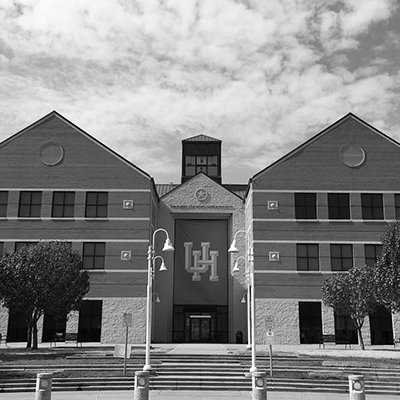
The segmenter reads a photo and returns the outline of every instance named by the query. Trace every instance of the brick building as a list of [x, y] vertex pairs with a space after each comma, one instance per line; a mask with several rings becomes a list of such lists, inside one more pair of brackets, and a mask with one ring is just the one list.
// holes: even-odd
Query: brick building
[[[122, 325], [122, 313], [132, 313], [134, 324], [129, 333], [131, 343], [143, 343], [145, 338], [147, 267], [147, 250], [154, 231], [161, 227], [168, 231], [175, 248], [174, 253], [161, 253], [163, 234], [156, 235], [155, 252], [164, 258], [169, 271], [156, 271], [154, 285], [154, 306], [153, 340], [157, 342], [235, 342], [238, 331], [247, 339], [246, 273], [243, 267], [246, 248], [254, 248], [257, 342], [264, 343], [268, 340], [266, 320], [273, 321], [274, 341], [281, 344], [316, 343], [322, 332], [343, 334], [357, 340], [350, 320], [322, 306], [320, 289], [323, 278], [337, 271], [344, 271], [352, 266], [373, 262], [380, 251], [380, 237], [387, 222], [400, 216], [400, 188], [396, 173], [400, 164], [399, 144], [352, 114], [347, 115], [250, 179], [248, 185], [223, 185], [221, 173], [221, 141], [202, 134], [182, 141], [182, 180], [180, 184], [156, 184], [149, 175], [108, 148], [55, 111], [0, 144], [0, 225], [0, 251], [10, 251], [40, 240], [65, 240], [83, 255], [84, 263], [90, 274], [91, 288], [80, 311], [57, 321], [46, 315], [39, 323], [39, 339], [49, 341], [55, 331], [78, 332], [83, 342], [123, 343], [125, 331]], [[400, 318], [381, 310], [369, 318], [364, 328], [365, 343], [380, 344], [391, 343], [393, 335], [400, 332]], [[0, 313], [0, 332], [11, 341], [25, 341], [24, 317], [2, 309]], [[227, 252], [236, 232], [245, 230], [236, 236], [240, 253], [235, 256]], [[232, 272], [235, 261], [239, 261], [239, 272]]]

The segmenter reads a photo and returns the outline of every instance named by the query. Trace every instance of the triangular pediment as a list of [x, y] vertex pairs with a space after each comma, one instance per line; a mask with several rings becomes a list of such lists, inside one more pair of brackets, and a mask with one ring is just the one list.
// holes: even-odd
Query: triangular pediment
[[372, 189], [374, 184], [378, 185], [373, 190], [380, 190], [380, 183], [386, 188], [389, 181], [393, 183], [393, 188], [399, 186], [397, 172], [400, 167], [400, 144], [351, 113], [345, 116], [254, 176], [252, 180], [254, 187], [271, 190], [307, 190], [311, 188], [338, 190], [369, 190], [365, 183], [369, 183]]
[[180, 185], [162, 197], [160, 201], [171, 209], [190, 210], [218, 210], [243, 207], [243, 201], [239, 196], [223, 187], [223, 186], [213, 180], [203, 173], [201, 172], [190, 180]]

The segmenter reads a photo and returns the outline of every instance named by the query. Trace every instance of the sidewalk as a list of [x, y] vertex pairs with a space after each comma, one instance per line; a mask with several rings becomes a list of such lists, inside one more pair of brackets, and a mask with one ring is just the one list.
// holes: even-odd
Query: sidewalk
[[[149, 399], [164, 400], [225, 400], [248, 400], [252, 398], [250, 392], [238, 391], [221, 392], [217, 391], [210, 392], [208, 391], [150, 391]], [[53, 392], [51, 396], [52, 400], [133, 400], [134, 396], [133, 390], [129, 391], [94, 391], [82, 392], [77, 391], [71, 392]], [[295, 392], [276, 392], [272, 391], [267, 393], [267, 400], [349, 400], [349, 394], [339, 394], [335, 393], [331, 394], [321, 393]], [[28, 393], [0, 393], [0, 399], [9, 400], [32, 400], [36, 397], [34, 392]], [[370, 395], [366, 394], [366, 400], [399, 400], [399, 396]]]

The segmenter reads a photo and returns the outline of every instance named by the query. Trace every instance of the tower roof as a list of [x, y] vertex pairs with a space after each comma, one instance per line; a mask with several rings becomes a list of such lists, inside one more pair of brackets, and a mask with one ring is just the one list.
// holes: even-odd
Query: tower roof
[[221, 140], [217, 139], [201, 134], [187, 139], [182, 140], [182, 142], [221, 142]]

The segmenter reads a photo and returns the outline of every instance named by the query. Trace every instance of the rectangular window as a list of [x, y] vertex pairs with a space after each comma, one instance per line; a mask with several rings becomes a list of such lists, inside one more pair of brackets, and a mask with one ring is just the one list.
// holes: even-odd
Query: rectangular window
[[52, 217], [54, 218], [73, 218], [74, 214], [75, 192], [53, 192]]
[[194, 146], [191, 144], [184, 144], [184, 172], [187, 177], [193, 176], [198, 173], [202, 172], [211, 177], [216, 177], [220, 174], [219, 157], [219, 147], [217, 144], [210, 143], [202, 145], [199, 144]]
[[26, 342], [27, 338], [27, 331], [28, 327], [27, 326], [26, 317], [25, 313], [21, 312], [16, 312], [10, 311], [8, 319], [7, 342]]
[[400, 218], [400, 194], [396, 194], [394, 195], [395, 197], [395, 215], [396, 219], [399, 218]]
[[319, 244], [297, 244], [296, 248], [297, 250], [297, 269], [300, 271], [319, 271]]
[[85, 269], [104, 269], [105, 263], [105, 242], [96, 243], [98, 242], [83, 243], [83, 261]]
[[79, 313], [78, 330], [78, 337], [81, 342], [101, 342], [102, 312], [102, 300], [83, 300]]
[[0, 191], [0, 217], [6, 217], [7, 215], [8, 196], [8, 191]]
[[87, 192], [86, 197], [86, 203], [85, 218], [107, 218], [108, 198], [108, 192]]
[[351, 244], [331, 244], [330, 248], [331, 254], [331, 271], [347, 271], [353, 267], [353, 249]]
[[317, 219], [316, 193], [295, 193], [295, 219]]
[[380, 244], [366, 244], [364, 245], [365, 253], [365, 263], [370, 266], [374, 266], [377, 260], [382, 254], [382, 245]]
[[340, 342], [348, 338], [351, 344], [357, 344], [358, 342], [357, 331], [355, 326], [350, 316], [339, 315], [335, 313], [334, 315], [335, 323], [335, 340]]
[[361, 194], [362, 216], [363, 220], [384, 220], [383, 203], [383, 199], [382, 194]]
[[345, 193], [328, 193], [328, 207], [329, 219], [350, 219], [350, 211], [349, 198], [349, 194]]
[[20, 194], [19, 208], [18, 217], [40, 217], [41, 210], [42, 192], [40, 191], [21, 191]]
[[300, 344], [315, 344], [320, 342], [322, 331], [322, 321], [321, 302], [299, 302], [299, 314], [300, 336]]
[[4, 242], [0, 242], [0, 255], [2, 255], [4, 251]]
[[26, 246], [33, 246], [38, 243], [36, 242], [15, 242], [15, 251], [17, 251], [23, 247]]

